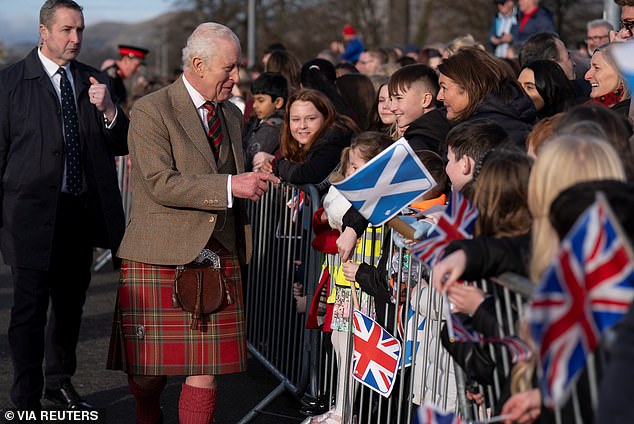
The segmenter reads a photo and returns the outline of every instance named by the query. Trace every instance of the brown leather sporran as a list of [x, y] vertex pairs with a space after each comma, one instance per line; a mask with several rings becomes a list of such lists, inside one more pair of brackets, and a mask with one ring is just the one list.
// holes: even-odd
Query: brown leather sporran
[[201, 321], [208, 315], [218, 311], [223, 306], [233, 303], [223, 274], [220, 268], [220, 260], [217, 254], [204, 248], [197, 260], [189, 264], [177, 267], [176, 271], [172, 298], [174, 307], [179, 307], [184, 311], [192, 314], [191, 329], [199, 329]]

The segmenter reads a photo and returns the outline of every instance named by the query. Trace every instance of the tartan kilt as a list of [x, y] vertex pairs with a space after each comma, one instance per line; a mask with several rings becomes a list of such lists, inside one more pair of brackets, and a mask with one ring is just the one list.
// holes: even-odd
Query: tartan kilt
[[173, 306], [172, 293], [176, 267], [151, 265], [127, 260], [122, 261], [120, 282], [118, 290], [107, 364], [108, 369], [122, 370], [131, 375], [215, 375], [245, 371], [247, 357], [244, 312], [239, 263], [236, 256], [222, 249], [219, 253], [227, 284], [232, 293], [234, 304], [223, 306], [220, 311], [209, 315], [201, 321], [199, 329], [191, 330], [191, 314]]

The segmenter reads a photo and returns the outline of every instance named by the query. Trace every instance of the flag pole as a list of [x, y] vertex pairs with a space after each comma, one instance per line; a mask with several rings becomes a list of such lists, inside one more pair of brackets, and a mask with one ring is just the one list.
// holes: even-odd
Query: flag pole
[[349, 281], [350, 283], [352, 300], [354, 309], [359, 310], [360, 310], [359, 302], [358, 299], [356, 291], [356, 282], [354, 281]]
[[406, 239], [411, 240], [415, 240], [415, 229], [409, 225], [398, 216], [387, 221], [387, 225], [394, 230], [403, 235]]

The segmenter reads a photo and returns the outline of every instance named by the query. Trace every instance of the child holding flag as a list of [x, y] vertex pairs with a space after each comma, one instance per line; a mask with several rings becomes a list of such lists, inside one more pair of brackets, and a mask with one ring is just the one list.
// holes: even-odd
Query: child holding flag
[[[344, 277], [341, 267], [335, 267], [331, 274], [334, 285], [327, 303], [334, 303], [333, 313], [331, 325], [332, 332], [331, 339], [338, 369], [337, 394], [334, 407], [326, 413], [312, 418], [311, 423], [328, 424], [340, 423], [342, 418], [346, 392], [351, 396], [351, 372], [346, 370], [346, 366], [349, 362], [350, 352], [349, 346], [351, 314], [351, 287]], [[329, 178], [330, 182], [337, 182], [351, 175], [359, 168], [390, 145], [392, 141], [389, 136], [383, 133], [369, 131], [360, 134], [353, 139], [350, 147], [346, 148], [342, 151], [340, 168]], [[341, 229], [343, 214], [352, 206], [332, 185], [324, 198], [324, 211], [321, 218], [322, 223], [328, 222], [332, 229]], [[367, 314], [374, 315], [373, 303], [368, 295], [362, 294], [361, 299], [362, 308]]]

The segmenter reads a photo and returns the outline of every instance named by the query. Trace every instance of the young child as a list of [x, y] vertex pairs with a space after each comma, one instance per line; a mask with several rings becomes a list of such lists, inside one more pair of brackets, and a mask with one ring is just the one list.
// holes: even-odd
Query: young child
[[[516, 150], [495, 149], [488, 152], [476, 166], [473, 184], [473, 203], [480, 213], [475, 226], [475, 235], [493, 237], [516, 237], [529, 232], [532, 221], [527, 202], [528, 183], [532, 160], [523, 152]], [[496, 318], [495, 308], [497, 302], [500, 310], [516, 312], [512, 304], [506, 305], [500, 286], [490, 283], [486, 293], [480, 288], [470, 284], [454, 284], [448, 290], [448, 297], [453, 307], [453, 312], [463, 313], [463, 321], [466, 326], [471, 327], [487, 337], [503, 337], [511, 328], [512, 324]], [[476, 366], [474, 361], [484, 356], [491, 357], [487, 349], [475, 355], [472, 350], [478, 348], [470, 343], [448, 343], [443, 339], [446, 348], [467, 373], [470, 378], [482, 384], [490, 384], [493, 380], [493, 367]], [[501, 407], [501, 402], [508, 394], [503, 391], [498, 399], [494, 399], [497, 406]], [[502, 384], [507, 379], [500, 367], [497, 372]], [[469, 398], [480, 399], [470, 393], [466, 393]]]
[[412, 64], [398, 69], [389, 79], [388, 86], [391, 110], [396, 117], [399, 136], [403, 136], [409, 143], [414, 150], [430, 150], [439, 154], [444, 160], [446, 156], [444, 145], [445, 138], [450, 129], [449, 123], [437, 108], [436, 97], [439, 89], [437, 74], [428, 66], [421, 64]]
[[[349, 343], [351, 304], [351, 285], [344, 277], [341, 267], [334, 267], [331, 275], [335, 285], [327, 302], [334, 304], [331, 326], [332, 332], [331, 338], [338, 368], [338, 377], [336, 403], [330, 412], [312, 418], [311, 423], [334, 424], [342, 422], [342, 417], [345, 401], [345, 394], [347, 389], [350, 399], [352, 386], [350, 382], [351, 371], [346, 372], [345, 367], [349, 360], [350, 354]], [[341, 167], [330, 178], [330, 182], [337, 182], [349, 176], [392, 143], [392, 139], [388, 135], [378, 132], [368, 131], [360, 134], [353, 139], [350, 146], [342, 151], [341, 158]], [[321, 217], [322, 223], [328, 222], [332, 229], [341, 229], [343, 214], [352, 206], [332, 185], [324, 198], [324, 212]], [[362, 293], [360, 297], [361, 309], [364, 313], [373, 315], [372, 299], [366, 294]], [[333, 264], [329, 264], [331, 269]]]
[[262, 73], [252, 84], [251, 91], [253, 98], [253, 108], [255, 116], [250, 119], [246, 127], [243, 139], [243, 146], [246, 157], [245, 167], [249, 171], [254, 168], [253, 159], [256, 153], [264, 152], [275, 155], [279, 147], [281, 134], [281, 128], [284, 118], [284, 109], [288, 94], [288, 85], [286, 80], [280, 73]]
[[459, 124], [450, 130], [446, 138], [448, 162], [445, 169], [452, 186], [452, 190], [461, 190], [470, 200], [472, 189], [470, 185], [476, 165], [488, 151], [508, 143], [508, 135], [502, 127], [493, 121], [484, 119], [479, 119]]

